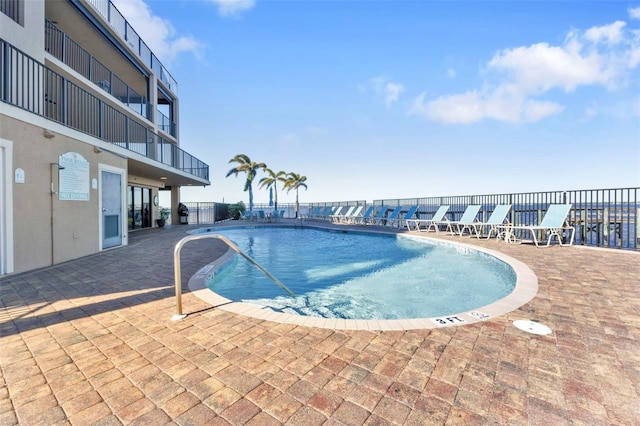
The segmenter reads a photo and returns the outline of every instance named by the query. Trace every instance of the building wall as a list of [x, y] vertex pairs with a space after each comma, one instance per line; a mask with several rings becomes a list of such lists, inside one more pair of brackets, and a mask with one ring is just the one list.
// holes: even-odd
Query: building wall
[[[100, 182], [99, 163], [127, 170], [127, 160], [104, 150], [95, 150], [93, 145], [63, 134], [50, 132], [50, 137], [45, 136], [45, 131], [42, 127], [12, 118], [4, 115], [0, 115], [0, 138], [13, 141], [13, 169], [22, 169], [24, 173], [24, 183], [13, 182], [14, 264], [14, 272], [20, 272], [62, 262], [97, 252], [100, 247], [99, 223], [101, 219], [99, 193]], [[58, 171], [57, 164], [59, 156], [68, 152], [78, 152], [89, 162], [90, 181], [94, 179], [98, 182], [97, 188], [90, 187], [90, 201], [75, 201], [59, 200], [57, 194], [52, 194], [52, 182], [54, 192], [58, 192]], [[123, 211], [123, 223], [126, 223], [126, 211]], [[125, 224], [123, 231], [126, 237], [127, 228]]]

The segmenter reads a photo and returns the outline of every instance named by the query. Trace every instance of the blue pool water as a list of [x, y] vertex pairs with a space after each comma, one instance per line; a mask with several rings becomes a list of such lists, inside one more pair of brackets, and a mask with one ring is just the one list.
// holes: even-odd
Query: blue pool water
[[490, 304], [512, 292], [516, 281], [516, 274], [509, 265], [489, 255], [462, 247], [415, 238], [391, 235], [353, 232], [335, 232], [317, 229], [278, 227], [217, 229], [215, 232], [227, 237], [295, 293], [295, 297], [290, 297], [244, 258], [236, 255], [232, 261], [217, 271], [207, 282], [207, 287], [228, 299], [267, 306], [276, 311], [328, 318], [373, 319], [428, 318], [464, 312]]

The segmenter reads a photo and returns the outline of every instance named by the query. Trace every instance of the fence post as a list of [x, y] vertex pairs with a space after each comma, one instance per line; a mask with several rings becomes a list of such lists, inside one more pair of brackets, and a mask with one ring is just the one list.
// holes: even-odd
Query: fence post
[[635, 221], [636, 239], [636, 250], [640, 250], [640, 219], [639, 221], [640, 215], [640, 207], [638, 207], [636, 213]]
[[604, 208], [603, 213], [603, 246], [608, 248], [609, 244], [609, 210], [608, 208]]

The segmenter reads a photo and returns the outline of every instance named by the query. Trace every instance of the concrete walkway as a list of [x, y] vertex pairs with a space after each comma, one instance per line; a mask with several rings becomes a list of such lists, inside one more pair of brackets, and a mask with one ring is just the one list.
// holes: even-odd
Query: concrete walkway
[[[539, 294], [530, 302], [507, 315], [476, 324], [428, 330], [388, 331], [331, 330], [263, 321], [213, 308], [186, 290], [186, 282], [196, 271], [227, 250], [219, 240], [194, 241], [184, 248], [182, 260], [185, 320], [174, 322], [173, 247], [193, 225], [176, 226], [130, 233], [130, 245], [41, 270], [0, 278], [0, 425], [117, 425], [121, 424], [238, 425], [441, 425], [640, 425], [640, 253], [578, 247], [539, 248], [466, 238], [464, 242], [495, 249], [526, 263], [539, 277]], [[534, 319], [550, 327], [554, 333], [544, 336], [525, 333], [512, 325], [516, 319]], [[437, 237], [459, 241], [459, 237]]]

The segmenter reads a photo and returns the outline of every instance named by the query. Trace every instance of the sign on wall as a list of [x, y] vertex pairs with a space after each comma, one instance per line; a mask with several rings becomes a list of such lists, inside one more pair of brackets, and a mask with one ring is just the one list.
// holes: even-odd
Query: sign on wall
[[89, 201], [90, 164], [81, 154], [74, 152], [68, 152], [59, 156], [59, 163], [60, 167], [59, 174], [59, 200]]

